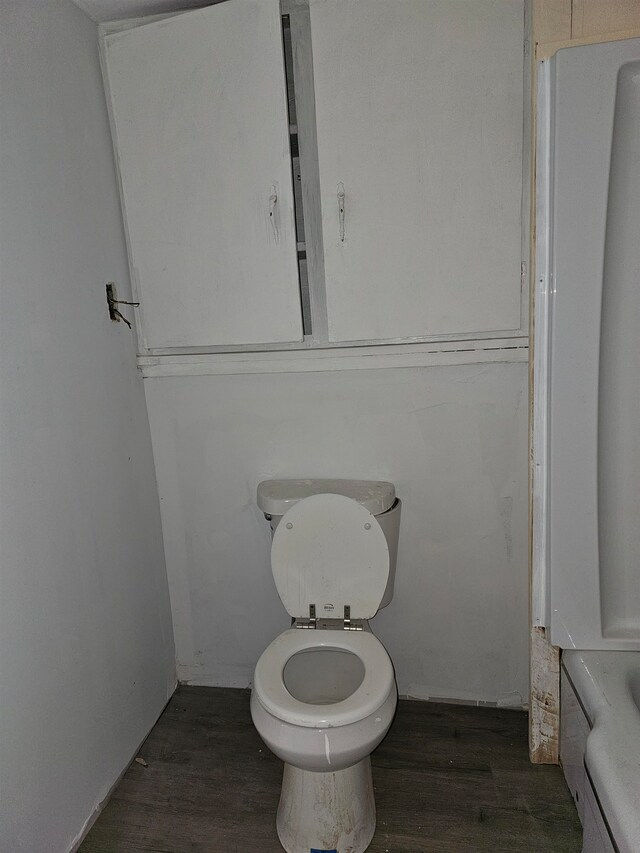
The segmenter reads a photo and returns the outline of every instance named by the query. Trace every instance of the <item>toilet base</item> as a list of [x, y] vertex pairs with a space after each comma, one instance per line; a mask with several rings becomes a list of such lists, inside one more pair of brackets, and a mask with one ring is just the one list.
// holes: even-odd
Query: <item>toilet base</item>
[[371, 841], [375, 830], [376, 816], [370, 758], [366, 758], [349, 768], [329, 773], [301, 770], [285, 762], [282, 787], [276, 822], [279, 839], [287, 853], [309, 853], [313, 851], [336, 851], [340, 853], [364, 853]]

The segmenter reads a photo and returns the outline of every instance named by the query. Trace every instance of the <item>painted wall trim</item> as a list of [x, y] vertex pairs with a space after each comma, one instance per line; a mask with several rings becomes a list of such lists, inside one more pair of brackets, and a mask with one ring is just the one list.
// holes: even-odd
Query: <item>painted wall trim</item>
[[551, 197], [552, 192], [551, 181], [551, 101], [550, 66], [548, 61], [538, 62], [537, 75], [536, 171], [536, 225], [534, 292], [533, 353], [532, 485], [532, 558], [531, 581], [531, 618], [533, 627], [547, 627], [549, 623], [547, 522], [548, 500], [548, 436], [549, 342], [550, 302], [553, 287], [552, 276], [550, 231], [552, 214]]
[[531, 224], [534, 261], [532, 284], [531, 374], [530, 378], [531, 412], [531, 496], [530, 637], [529, 753], [532, 764], [557, 764], [559, 760], [559, 711], [560, 707], [559, 650], [550, 644], [546, 630], [548, 622], [547, 512], [548, 442], [548, 380], [550, 299], [553, 283], [551, 279], [550, 235], [551, 217], [551, 88], [549, 78], [549, 61], [534, 64], [535, 85], [532, 91], [534, 179], [534, 220]]
[[154, 356], [138, 356], [138, 366], [145, 378], [176, 376], [320, 372], [342, 370], [373, 369], [408, 367], [425, 367], [498, 362], [508, 363], [528, 361], [528, 342], [523, 337], [479, 342], [455, 342], [437, 345], [405, 345], [382, 347], [327, 348], [314, 350], [237, 353], [215, 353], [196, 355]]

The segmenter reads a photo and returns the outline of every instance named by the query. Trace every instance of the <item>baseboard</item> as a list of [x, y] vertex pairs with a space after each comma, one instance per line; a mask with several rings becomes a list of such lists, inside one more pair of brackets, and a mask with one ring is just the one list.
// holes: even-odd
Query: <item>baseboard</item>
[[449, 704], [462, 706], [466, 706], [490, 708], [497, 708], [503, 710], [528, 711], [528, 705], [524, 703], [506, 703], [503, 701], [492, 701], [453, 697], [444, 697], [436, 695], [424, 696], [418, 696], [410, 694], [399, 694], [400, 699], [413, 701], [424, 702]]

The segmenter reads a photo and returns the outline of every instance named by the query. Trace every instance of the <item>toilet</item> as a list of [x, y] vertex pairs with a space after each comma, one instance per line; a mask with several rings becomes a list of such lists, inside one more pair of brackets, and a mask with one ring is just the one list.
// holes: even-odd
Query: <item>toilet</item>
[[276, 820], [279, 839], [287, 853], [361, 853], [368, 848], [375, 830], [376, 818], [370, 755], [389, 730], [398, 701], [393, 667], [388, 654], [367, 623], [393, 596], [401, 506], [393, 485], [385, 481], [312, 480], [267, 480], [258, 485], [257, 502], [272, 528], [271, 566], [277, 590], [292, 624], [270, 643], [256, 664], [250, 708], [256, 729], [267, 746], [285, 762], [281, 795]]

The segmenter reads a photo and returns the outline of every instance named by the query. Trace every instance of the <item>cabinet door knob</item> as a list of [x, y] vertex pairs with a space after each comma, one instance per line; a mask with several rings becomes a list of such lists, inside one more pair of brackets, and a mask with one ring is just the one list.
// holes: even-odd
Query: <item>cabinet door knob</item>
[[279, 241], [279, 234], [276, 219], [276, 207], [278, 198], [276, 185], [272, 185], [272, 191], [269, 200], [269, 216], [273, 231], [275, 241], [276, 245]]
[[338, 208], [339, 220], [339, 230], [341, 242], [344, 242], [345, 236], [345, 189], [343, 183], [339, 181], [337, 189]]

